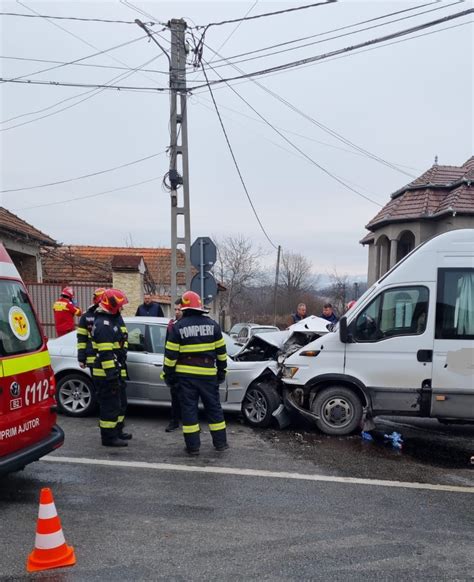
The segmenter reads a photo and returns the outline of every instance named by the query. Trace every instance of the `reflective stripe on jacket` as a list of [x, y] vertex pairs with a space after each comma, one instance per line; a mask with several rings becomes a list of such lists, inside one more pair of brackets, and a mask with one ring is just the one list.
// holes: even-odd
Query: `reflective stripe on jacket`
[[120, 314], [112, 315], [97, 309], [91, 334], [94, 347], [96, 351], [96, 355], [92, 372], [92, 376], [101, 377], [110, 380], [118, 379], [119, 376], [123, 378], [127, 378], [126, 365], [126, 327]]

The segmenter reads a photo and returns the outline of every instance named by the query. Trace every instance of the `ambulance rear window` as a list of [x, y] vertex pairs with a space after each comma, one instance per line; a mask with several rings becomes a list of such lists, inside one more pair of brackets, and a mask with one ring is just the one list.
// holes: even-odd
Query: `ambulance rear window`
[[22, 287], [18, 282], [12, 281], [0, 280], [0, 356], [8, 356], [36, 351], [42, 346], [43, 339], [30, 303], [27, 295]]

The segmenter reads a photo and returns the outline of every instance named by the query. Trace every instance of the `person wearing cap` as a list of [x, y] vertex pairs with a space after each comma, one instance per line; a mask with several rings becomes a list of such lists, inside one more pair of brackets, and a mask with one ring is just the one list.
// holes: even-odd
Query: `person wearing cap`
[[92, 371], [92, 367], [95, 360], [95, 350], [93, 347], [91, 333], [95, 318], [95, 314], [100, 302], [102, 296], [105, 291], [105, 288], [99, 288], [94, 291], [92, 299], [92, 303], [86, 311], [81, 316], [76, 330], [77, 338], [77, 356], [80, 367], [84, 369], [88, 366]]
[[198, 455], [200, 450], [200, 429], [198, 413], [198, 404], [200, 398], [205, 409], [214, 447], [219, 452], [228, 449], [225, 421], [219, 397], [219, 384], [225, 381], [227, 362], [225, 342], [219, 324], [207, 316], [207, 311], [202, 305], [199, 295], [192, 291], [187, 291], [182, 295], [181, 304], [182, 318], [173, 325], [169, 332], [165, 346], [164, 375], [165, 382], [170, 386], [177, 384], [181, 403], [183, 431], [187, 454]]
[[331, 303], [327, 302], [323, 305], [323, 309], [321, 314], [320, 317], [326, 320], [331, 323], [335, 324], [338, 320], [338, 319], [333, 310], [333, 307]]
[[70, 332], [75, 330], [74, 316], [80, 316], [82, 312], [80, 308], [74, 303], [74, 290], [69, 286], [62, 289], [59, 299], [53, 304], [54, 320], [55, 322], [56, 336], [60, 337]]

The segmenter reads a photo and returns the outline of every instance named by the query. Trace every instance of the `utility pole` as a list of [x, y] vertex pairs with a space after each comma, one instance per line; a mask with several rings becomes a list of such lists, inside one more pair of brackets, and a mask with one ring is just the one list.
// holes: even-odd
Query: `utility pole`
[[273, 324], [276, 325], [276, 321], [277, 301], [277, 296], [279, 277], [280, 259], [281, 251], [281, 247], [282, 246], [278, 245], [277, 259], [276, 270], [275, 280], [274, 291], [274, 311]]
[[[169, 61], [170, 81], [170, 163], [168, 175], [171, 203], [171, 302], [175, 300], [177, 296], [178, 279], [182, 284], [183, 274], [187, 290], [191, 284], [191, 270], [190, 251], [191, 247], [189, 189], [188, 142], [187, 126], [186, 87], [186, 61], [187, 47], [185, 39], [186, 22], [181, 19], [172, 19], [169, 23], [171, 35], [171, 57], [144, 23], [135, 18], [135, 23], [143, 29], [154, 43], [163, 51]], [[178, 265], [178, 252], [184, 253], [184, 266]], [[181, 215], [181, 224], [178, 224], [178, 219]]]
[[[190, 289], [191, 277], [190, 250], [191, 246], [189, 189], [188, 140], [187, 128], [186, 53], [187, 52], [185, 38], [186, 22], [181, 19], [172, 19], [170, 23], [171, 41], [170, 84], [171, 95], [170, 104], [170, 160], [169, 175], [171, 203], [171, 302], [175, 300], [177, 296], [178, 281], [182, 282], [184, 276], [186, 288]], [[178, 265], [178, 252], [184, 253], [184, 265]]]

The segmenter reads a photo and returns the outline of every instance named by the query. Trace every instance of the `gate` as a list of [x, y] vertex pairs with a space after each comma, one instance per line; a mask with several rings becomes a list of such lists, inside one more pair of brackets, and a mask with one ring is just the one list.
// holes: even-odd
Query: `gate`
[[[59, 298], [63, 285], [33, 282], [35, 283], [25, 283], [40, 321], [48, 338], [56, 338], [56, 332], [54, 323], [53, 306], [54, 302]], [[100, 287], [110, 286], [110, 283], [95, 283], [83, 284], [76, 283], [70, 286], [74, 288], [76, 304], [84, 311], [91, 305], [92, 297], [94, 290]]]

